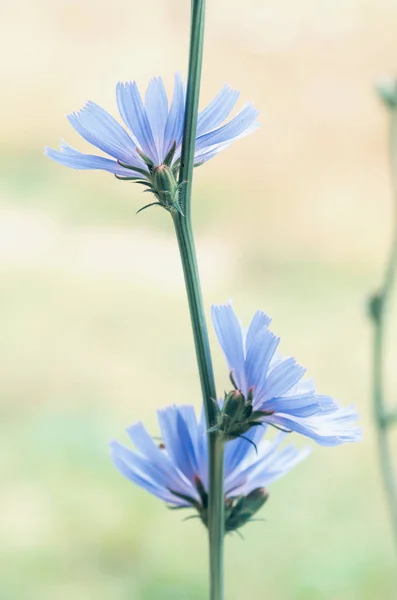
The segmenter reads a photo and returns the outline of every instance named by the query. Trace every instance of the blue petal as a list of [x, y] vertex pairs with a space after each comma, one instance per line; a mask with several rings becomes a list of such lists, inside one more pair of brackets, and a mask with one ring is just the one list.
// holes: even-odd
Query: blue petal
[[198, 137], [220, 126], [226, 119], [234, 107], [239, 97], [239, 92], [226, 84], [211, 103], [198, 115], [197, 128], [197, 137]]
[[282, 438], [278, 436], [271, 442], [265, 439], [260, 445], [258, 455], [251, 446], [249, 456], [250, 458], [236, 465], [235, 471], [231, 473], [225, 483], [225, 487], [229, 494], [232, 490], [235, 494], [235, 490], [241, 486], [247, 483], [248, 476], [251, 471], [255, 471], [258, 467], [258, 464], [266, 459], [269, 460], [276, 454], [278, 445]]
[[167, 487], [185, 494], [191, 495], [191, 484], [176, 467], [171, 460], [166, 450], [160, 449], [154, 442], [152, 438], [148, 433], [142, 423], [138, 422], [127, 429], [130, 438], [139, 452], [152, 464], [157, 466], [165, 475], [167, 482]]
[[[266, 402], [263, 408], [267, 411], [271, 411], [299, 417], [305, 417], [312, 416], [322, 411], [321, 398], [312, 393], [304, 395], [276, 397]], [[332, 401], [333, 410], [335, 410], [334, 406], [334, 402]]]
[[294, 466], [308, 455], [312, 449], [306, 448], [300, 452], [291, 446], [286, 447], [280, 453], [279, 446], [288, 434], [280, 433], [271, 441], [265, 440], [260, 443], [258, 447], [258, 453], [252, 452], [249, 458], [239, 465], [233, 474], [225, 482], [225, 488], [229, 495], [247, 494], [254, 489], [261, 487], [265, 487], [270, 483], [287, 473]]
[[110, 445], [110, 451], [111, 457], [115, 465], [122, 474], [135, 483], [146, 490], [167, 502], [171, 502], [179, 505], [181, 501], [168, 490], [166, 486], [166, 481], [160, 477], [160, 472], [155, 468], [148, 465], [146, 461], [137, 454], [129, 450], [114, 440]]
[[[182, 411], [176, 406], [171, 406], [164, 409], [158, 410], [158, 418], [160, 425], [162, 436], [168, 453], [173, 461], [189, 480], [193, 481], [198, 469], [196, 458], [194, 443], [192, 439], [186, 422], [182, 415]], [[193, 406], [185, 407], [185, 411], [191, 411], [195, 419]]]
[[110, 159], [93, 155], [84, 154], [74, 149], [64, 142], [62, 142], [60, 151], [49, 148], [45, 148], [45, 154], [53, 160], [65, 166], [76, 169], [95, 169], [104, 170], [125, 177], [130, 177], [134, 174], [129, 170], [122, 167], [115, 161]]
[[258, 398], [257, 397], [258, 402], [264, 403], [268, 400], [277, 396], [282, 396], [298, 383], [305, 373], [305, 369], [296, 363], [295, 359], [291, 357], [281, 362], [274, 367], [267, 376], [265, 384], [261, 390], [257, 390]]
[[254, 387], [254, 400], [255, 408], [258, 408], [257, 404], [262, 400], [263, 391], [267, 383], [267, 375], [270, 365], [279, 343], [279, 339], [269, 330], [264, 328], [257, 333], [254, 339], [250, 343], [245, 361], [245, 366], [247, 382], [248, 387]]
[[221, 127], [215, 130], [198, 137], [196, 144], [196, 152], [197, 152], [206, 147], [224, 143], [245, 134], [249, 133], [256, 124], [256, 119], [258, 115], [258, 111], [251, 104], [247, 104], [238, 115], [229, 122]]
[[354, 424], [358, 420], [358, 415], [353, 406], [338, 409], [331, 414], [317, 415], [307, 418], [301, 418], [279, 414], [275, 414], [264, 418], [265, 422], [297, 432], [307, 436], [323, 446], [334, 446], [343, 443], [361, 441], [362, 437], [362, 428]]
[[233, 141], [231, 141], [221, 144], [217, 144], [209, 147], [205, 147], [200, 150], [195, 152], [195, 159], [194, 166], [196, 167], [201, 165], [206, 162], [212, 158], [220, 152], [230, 146]]
[[231, 305], [227, 304], [225, 305], [212, 305], [211, 312], [214, 328], [219, 342], [225, 355], [230, 370], [233, 371], [233, 375], [238, 386], [245, 395], [248, 391], [246, 383], [244, 357], [243, 337], [240, 325]]
[[[224, 468], [225, 478], [233, 477], [236, 470], [240, 470], [246, 458], [256, 451], [251, 443], [243, 438], [239, 438], [227, 443], [225, 447]], [[257, 445], [263, 436], [266, 430], [266, 426], [262, 427], [252, 427], [244, 436]]]
[[120, 161], [131, 165], [143, 164], [136, 152], [134, 142], [123, 128], [112, 116], [99, 106], [93, 102], [89, 101], [83, 109], [76, 113], [73, 113], [67, 117], [70, 123], [79, 134], [90, 143]]
[[156, 146], [158, 157], [158, 164], [162, 163], [165, 157], [164, 150], [164, 134], [168, 116], [168, 100], [163, 81], [160, 77], [151, 79], [145, 97], [145, 106]]
[[241, 494], [247, 494], [255, 489], [259, 487], [266, 487], [289, 472], [293, 468], [309, 456], [312, 450], [309, 446], [299, 451], [296, 448], [289, 446], [276, 453], [272, 454], [271, 460], [256, 461], [258, 463], [247, 469], [245, 474], [246, 482], [236, 489], [234, 493]]
[[158, 163], [158, 153], [145, 107], [142, 101], [136, 82], [128, 82], [124, 83], [118, 82], [116, 89], [116, 95], [119, 112], [123, 120], [134, 135], [137, 144], [140, 148], [154, 163]]
[[257, 311], [254, 316], [247, 332], [246, 339], [246, 353], [248, 353], [252, 343], [255, 339], [256, 335], [261, 331], [269, 326], [271, 322], [271, 318], [262, 311]]
[[175, 141], [178, 147], [181, 144], [183, 131], [185, 108], [185, 91], [183, 81], [180, 74], [176, 72], [175, 76], [174, 93], [169, 112], [164, 134], [164, 144], [163, 148], [165, 156]]

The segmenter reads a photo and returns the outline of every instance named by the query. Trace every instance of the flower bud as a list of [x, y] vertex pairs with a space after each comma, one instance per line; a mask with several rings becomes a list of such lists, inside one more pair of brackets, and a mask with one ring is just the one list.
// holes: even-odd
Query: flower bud
[[179, 192], [181, 185], [177, 181], [173, 170], [165, 164], [161, 164], [160, 166], [154, 168], [151, 175], [151, 190], [159, 201], [160, 205], [170, 211], [177, 211], [183, 213], [179, 204]]
[[212, 427], [209, 431], [217, 431], [227, 441], [235, 439], [244, 436], [252, 427], [261, 425], [260, 422], [264, 415], [269, 414], [262, 411], [253, 411], [253, 390], [251, 387], [246, 398], [239, 389], [235, 389], [230, 392], [225, 394], [223, 405], [219, 411], [216, 425]]
[[242, 496], [233, 499], [229, 499], [228, 503], [225, 507], [225, 531], [233, 531], [240, 528], [252, 519], [252, 518], [265, 503], [267, 500], [269, 495], [265, 488], [257, 488], [246, 496]]

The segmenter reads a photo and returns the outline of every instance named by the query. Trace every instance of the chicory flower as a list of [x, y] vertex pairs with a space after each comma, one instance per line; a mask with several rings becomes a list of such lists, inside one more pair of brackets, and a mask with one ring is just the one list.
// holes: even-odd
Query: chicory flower
[[[116, 441], [111, 442], [110, 451], [114, 464], [123, 475], [136, 484], [175, 508], [194, 508], [206, 526], [208, 522], [208, 447], [204, 414], [199, 421], [192, 406], [173, 406], [158, 410], [158, 416], [162, 442], [158, 445], [149, 434], [142, 423], [136, 423], [126, 430], [136, 450], [132, 450]], [[284, 475], [310, 453], [310, 447], [299, 451], [291, 446], [278, 448], [287, 434], [281, 432], [271, 441], [263, 439], [264, 428], [250, 430], [245, 438], [236, 439], [225, 446], [224, 479], [225, 503], [225, 531], [232, 531], [238, 529], [252, 518], [268, 498], [267, 486]]]
[[[136, 82], [118, 83], [116, 90], [117, 103], [124, 127], [105, 110], [91, 100], [78, 112], [74, 112], [67, 117], [73, 128], [87, 141], [112, 158], [82, 153], [62, 141], [60, 150], [46, 148], [46, 154], [52, 159], [63, 165], [77, 169], [100, 169], [112, 173], [119, 179], [135, 181], [146, 186], [155, 196], [158, 204], [169, 210], [182, 212], [179, 203], [179, 191], [184, 182], [178, 183], [184, 121], [186, 96], [183, 81], [180, 75], [176, 73], [173, 98], [169, 105], [164, 83], [160, 77], [151, 79], [143, 101], [139, 92]], [[225, 85], [214, 99], [198, 116], [195, 153], [195, 167], [202, 164], [230, 145], [235, 140], [248, 134], [258, 127], [257, 118], [258, 112], [252, 104], [247, 103], [236, 116], [226, 123], [225, 122], [237, 102], [239, 92]]]
[[288, 432], [295, 431], [311, 438], [321, 445], [328, 446], [361, 440], [361, 428], [355, 424], [358, 414], [353, 406], [342, 408], [333, 398], [316, 393], [313, 381], [304, 379], [305, 369], [297, 363], [293, 357], [283, 358], [277, 351], [280, 340], [269, 329], [271, 319], [261, 311], [256, 312], [247, 331], [242, 328], [231, 304], [212, 306], [212, 318], [216, 334], [227, 361], [234, 390], [225, 395], [223, 406], [219, 410], [218, 424], [213, 428], [222, 432], [226, 439], [233, 439], [247, 433], [251, 428], [266, 423]]

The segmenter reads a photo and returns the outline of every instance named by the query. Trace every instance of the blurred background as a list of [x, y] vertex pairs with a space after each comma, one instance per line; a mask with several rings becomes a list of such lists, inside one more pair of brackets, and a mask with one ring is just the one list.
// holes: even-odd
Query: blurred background
[[[151, 0], [150, 6], [136, 1], [48, 0], [3, 0], [0, 32], [1, 66], [0, 259], [1, 281], [0, 342], [1, 398], [0, 439], [0, 597], [5, 600], [198, 600], [207, 597], [207, 552], [205, 532], [197, 521], [188, 521], [121, 477], [109, 461], [107, 445], [111, 437], [125, 440], [124, 427], [142, 418], [156, 435], [155, 408], [174, 402], [201, 402], [181, 268], [168, 214], [155, 209], [135, 215], [146, 199], [138, 186], [117, 181], [107, 173], [71, 171], [44, 158], [43, 146], [57, 147], [61, 137], [82, 150], [89, 148], [73, 131], [64, 117], [91, 98], [116, 115], [115, 88], [117, 81], [136, 79], [143, 89], [152, 75], [162, 75], [171, 90], [174, 70], [186, 71], [190, 1]], [[201, 106], [207, 104], [225, 82], [241, 90], [241, 103], [250, 100], [261, 110], [261, 129], [195, 171], [194, 215], [205, 305], [231, 298], [245, 323], [258, 307], [273, 315], [274, 330], [282, 336], [281, 352], [295, 355], [315, 379], [320, 391], [358, 405], [365, 428], [364, 443], [316, 451], [283, 480], [274, 484], [260, 522], [243, 529], [245, 540], [229, 536], [226, 550], [227, 600], [249, 597], [283, 600], [366, 600], [395, 598], [396, 561], [378, 465], [370, 402], [370, 328], [366, 314], [366, 298], [379, 282], [391, 231], [392, 208], [387, 149], [388, 118], [372, 89], [375, 81], [396, 71], [397, 4], [391, 0], [244, 0], [211, 0], [208, 12]], [[392, 401], [397, 392], [397, 309], [389, 337], [388, 392]], [[219, 391], [227, 384], [227, 371], [216, 345], [213, 350]]]

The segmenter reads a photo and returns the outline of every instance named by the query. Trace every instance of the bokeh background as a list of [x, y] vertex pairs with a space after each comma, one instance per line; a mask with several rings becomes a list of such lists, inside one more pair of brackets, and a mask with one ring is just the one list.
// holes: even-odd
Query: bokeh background
[[[57, 146], [61, 137], [84, 150], [64, 116], [91, 98], [116, 115], [115, 82], [136, 79], [143, 88], [151, 76], [161, 74], [171, 88], [175, 69], [186, 73], [189, 13], [189, 0], [152, 0], [150, 5], [135, 1], [1, 0], [0, 189], [0, 387], [0, 598], [7, 600], [198, 600], [207, 597], [207, 536], [197, 521], [182, 522], [182, 517], [122, 478], [109, 461], [107, 443], [113, 437], [124, 439], [123, 427], [141, 418], [156, 432], [155, 408], [174, 402], [201, 402], [181, 269], [168, 214], [155, 209], [135, 215], [145, 199], [138, 188], [99, 172], [77, 172], [61, 167], [42, 156], [44, 145]], [[397, 6], [393, 0], [244, 0], [214, 0], [209, 2], [201, 105], [210, 100], [225, 81], [241, 90], [241, 104], [249, 99], [261, 110], [261, 129], [195, 172], [194, 214], [205, 306], [231, 298], [245, 322], [259, 306], [273, 316], [275, 329], [282, 337], [282, 352], [295, 355], [316, 380], [320, 390], [360, 407], [366, 440], [360, 445], [315, 450], [311, 457], [271, 489], [271, 497], [261, 515], [266, 521], [245, 527], [243, 541], [236, 536], [226, 540], [227, 600], [249, 597], [283, 600], [366, 600], [395, 598], [396, 561], [378, 466], [370, 402], [370, 328], [366, 314], [366, 297], [378, 284], [391, 233], [392, 205], [387, 152], [388, 115], [373, 93], [373, 82], [396, 71]], [[392, 402], [397, 392], [397, 311], [389, 337], [388, 390]], [[219, 390], [227, 383], [227, 373], [219, 349], [213, 350]]]

